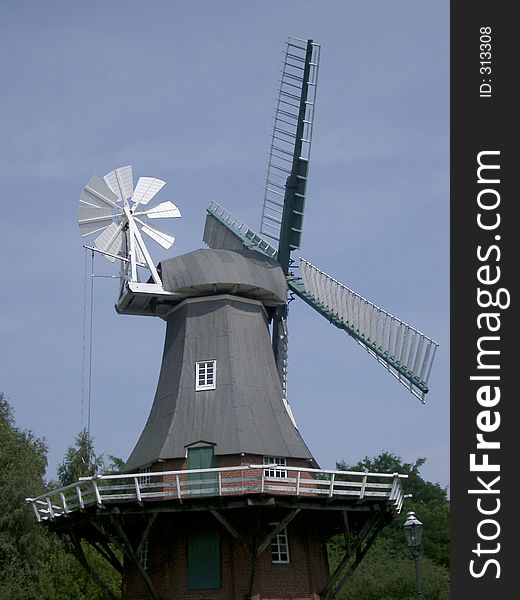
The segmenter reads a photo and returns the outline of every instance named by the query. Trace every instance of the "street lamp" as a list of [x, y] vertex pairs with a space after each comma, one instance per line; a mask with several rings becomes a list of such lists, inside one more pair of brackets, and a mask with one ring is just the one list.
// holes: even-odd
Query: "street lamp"
[[415, 562], [416, 580], [417, 592], [418, 600], [422, 600], [422, 594], [420, 570], [419, 561], [421, 541], [422, 539], [423, 525], [416, 517], [414, 511], [407, 512], [407, 519], [403, 526], [406, 542]]

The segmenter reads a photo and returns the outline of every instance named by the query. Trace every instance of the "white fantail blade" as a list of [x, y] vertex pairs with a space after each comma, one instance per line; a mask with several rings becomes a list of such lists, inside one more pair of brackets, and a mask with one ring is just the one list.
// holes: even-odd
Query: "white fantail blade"
[[117, 197], [124, 202], [133, 196], [133, 185], [132, 166], [124, 166], [116, 169], [105, 175], [104, 180]]
[[136, 260], [138, 264], [142, 265], [146, 265], [146, 259], [142, 251], [139, 246], [139, 244], [135, 244]]
[[97, 209], [89, 205], [84, 205], [80, 204], [78, 211], [78, 221], [81, 235], [85, 236], [101, 230], [107, 227], [112, 223], [113, 219], [112, 211], [109, 207]]
[[[97, 234], [94, 245], [111, 263], [121, 257], [128, 260], [131, 281], [137, 281], [137, 267], [146, 267], [151, 271], [154, 283], [160, 283], [160, 278], [143, 240], [141, 232], [149, 236], [165, 249], [169, 249], [175, 241], [175, 237], [166, 232], [143, 221], [138, 217], [163, 218], [177, 218], [181, 216], [180, 210], [171, 202], [167, 201], [147, 210], [146, 206], [165, 185], [165, 181], [151, 177], [140, 177], [134, 191], [132, 166], [123, 166], [107, 173], [103, 179], [94, 176], [86, 184], [81, 194], [78, 218], [81, 236]], [[143, 210], [137, 209], [142, 204]]]
[[144, 215], [152, 219], [157, 218], [177, 218], [181, 217], [181, 213], [179, 209], [170, 201], [166, 201], [157, 205], [151, 209], [137, 213], [136, 214], [140, 216]]
[[134, 202], [134, 209], [140, 204], [145, 205], [163, 188], [166, 182], [156, 178], [148, 177], [140, 177], [138, 181], [131, 200]]
[[175, 241], [175, 237], [169, 234], [138, 219], [137, 220], [141, 226], [141, 230], [158, 243], [164, 248], [167, 249], [171, 247]]
[[[108, 226], [95, 241], [94, 244], [99, 251], [103, 253], [106, 253], [117, 256], [122, 248], [124, 237], [123, 228], [123, 224], [112, 223], [109, 227]], [[112, 262], [114, 262], [115, 258], [106, 254], [105, 257]]]
[[106, 184], [103, 180], [96, 176], [92, 176], [85, 186], [80, 196], [80, 205], [90, 206], [101, 209], [106, 208], [110, 208], [116, 206], [117, 201], [117, 197]]

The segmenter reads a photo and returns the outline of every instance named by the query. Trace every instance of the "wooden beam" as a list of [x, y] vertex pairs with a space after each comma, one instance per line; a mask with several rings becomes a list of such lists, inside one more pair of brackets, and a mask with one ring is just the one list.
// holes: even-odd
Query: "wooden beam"
[[346, 573], [337, 584], [334, 589], [333, 596], [336, 597], [353, 573], [363, 558], [374, 542], [377, 537], [383, 526], [380, 521], [374, 528], [369, 535], [364, 547], [358, 549], [355, 560]]
[[255, 530], [253, 540], [253, 549], [252, 560], [248, 593], [246, 596], [246, 600], [252, 598], [253, 593], [254, 581], [257, 563], [258, 549], [258, 541], [260, 536], [261, 526], [261, 509], [256, 507], [255, 511]]
[[257, 549], [256, 556], [259, 556], [270, 544], [274, 537], [284, 529], [297, 515], [302, 510], [299, 508], [290, 512], [264, 539]]
[[111, 520], [116, 530], [122, 541], [121, 546], [126, 555], [131, 559], [139, 571], [153, 599], [154, 600], [162, 600], [161, 597], [156, 590], [151, 580], [136, 554], [128, 537], [119, 519], [111, 516]]
[[94, 580], [98, 586], [103, 592], [105, 596], [114, 600], [118, 599], [105, 582], [101, 579], [88, 562], [84, 553], [80, 540], [75, 533], [71, 531], [69, 534], [72, 544], [73, 549], [77, 559], [86, 571]]
[[120, 573], [123, 574], [123, 567], [117, 556], [115, 555], [106, 542], [95, 542], [87, 540], [88, 543], [110, 564]]
[[[99, 510], [98, 515], [105, 517], [112, 515], [139, 515], [155, 513], [175, 513], [198, 512], [213, 510], [226, 510], [230, 509], [260, 506], [265, 506], [292, 509], [297, 507], [306, 510], [324, 511], [329, 513], [338, 511], [359, 512], [374, 512], [374, 506], [367, 501], [364, 505], [345, 501], [340, 501], [336, 498], [332, 504], [326, 502], [301, 496], [290, 500], [282, 496], [269, 498], [269, 502], [257, 503], [249, 502], [247, 496], [240, 500], [236, 496], [229, 500], [224, 496], [213, 502], [205, 501], [201, 498], [197, 504], [187, 504], [185, 499], [184, 505], [172, 504], [160, 506], [145, 503], [143, 507], [139, 507], [136, 503], [114, 506], [104, 503], [102, 511]], [[77, 517], [83, 517], [84, 513], [71, 511], [67, 515], [67, 520], [54, 520], [53, 525], [61, 531], [67, 530], [71, 523], [75, 521]], [[382, 504], [382, 512], [391, 515], [390, 511]]]
[[345, 544], [345, 548], [348, 555], [352, 554], [351, 553], [351, 538], [347, 511], [343, 510], [345, 511], [342, 511], [344, 531]]
[[253, 555], [253, 551], [247, 541], [229, 521], [222, 515], [216, 510], [210, 510], [210, 512], [225, 528], [233, 537], [242, 543], [246, 551], [251, 555]]
[[138, 557], [140, 551], [142, 548], [148, 536], [149, 530], [150, 532], [151, 527], [157, 516], [157, 513], [153, 513], [149, 519], [147, 524], [141, 536], [141, 538], [135, 553]]
[[[326, 585], [320, 593], [320, 598], [326, 598], [336, 584], [336, 582], [348, 564], [354, 551], [357, 554], [363, 542], [375, 525], [382, 521], [382, 517], [380, 513], [374, 513], [365, 523], [356, 538], [354, 543], [350, 548], [350, 552], [345, 551], [345, 553], [342, 559], [330, 577]], [[378, 533], [382, 526], [377, 529]]]

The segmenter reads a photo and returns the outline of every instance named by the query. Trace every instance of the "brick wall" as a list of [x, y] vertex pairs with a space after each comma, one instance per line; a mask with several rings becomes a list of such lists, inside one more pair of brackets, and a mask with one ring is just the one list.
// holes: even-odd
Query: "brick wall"
[[[217, 467], [227, 467], [254, 464], [263, 464], [263, 455], [246, 454], [220, 455], [216, 454]], [[157, 462], [152, 465], [151, 470], [156, 472], [165, 471], [178, 470], [187, 468], [186, 463], [186, 458], [178, 458], [166, 459], [160, 462]], [[311, 463], [305, 459], [287, 458], [287, 464], [293, 467], [310, 468]]]
[[[245, 494], [253, 492], [260, 493], [260, 481], [263, 469], [250, 470], [222, 472], [218, 476], [223, 494]], [[241, 466], [247, 466], [251, 464], [259, 465], [263, 464], [263, 456], [249, 454], [239, 455], [220, 455], [216, 456], [217, 467], [222, 468]], [[166, 491], [176, 498], [177, 492], [177, 478], [184, 493], [189, 476], [185, 475], [174, 476], [166, 474], [161, 480], [165, 485], [160, 487], [158, 479], [153, 480], [154, 491]], [[155, 463], [151, 467], [151, 472], [172, 471], [183, 470], [187, 468], [187, 460], [183, 458], [174, 458]], [[265, 483], [270, 487], [264, 491], [274, 495], [288, 493], [294, 493], [295, 481], [284, 483], [282, 478], [275, 478]], [[309, 460], [287, 458], [288, 478], [295, 480], [297, 473], [289, 471], [291, 467], [298, 468], [309, 468]], [[311, 473], [301, 473], [301, 479], [309, 481], [314, 478]], [[307, 488], [302, 484], [301, 494], [307, 494]], [[250, 478], [256, 478], [254, 484]]]
[[[270, 546], [257, 558], [252, 577], [253, 560], [241, 541], [236, 539], [211, 515], [203, 511], [192, 511], [184, 513], [159, 513], [149, 534], [148, 574], [164, 600], [244, 600], [249, 592], [252, 580], [251, 598], [255, 600], [319, 600], [319, 592], [325, 585], [328, 575], [328, 566], [324, 536], [318, 521], [313, 519], [312, 513], [303, 510], [287, 527], [290, 556], [290, 564], [272, 564]], [[202, 529], [219, 530], [221, 555], [221, 588], [212, 590], [189, 590], [187, 576], [187, 553], [189, 532]], [[281, 521], [288, 511], [272, 507], [249, 507], [245, 508], [222, 510], [220, 514], [229, 521], [251, 546], [263, 539], [272, 528], [271, 523]], [[122, 600], [149, 600], [150, 596], [136, 566], [125, 560], [125, 571]], [[139, 531], [133, 531], [132, 536], [135, 544], [139, 535]]]

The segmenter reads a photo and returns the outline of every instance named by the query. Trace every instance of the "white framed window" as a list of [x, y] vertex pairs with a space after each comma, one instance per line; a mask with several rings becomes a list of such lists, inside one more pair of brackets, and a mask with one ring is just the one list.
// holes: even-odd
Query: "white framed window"
[[196, 378], [195, 387], [196, 391], [207, 390], [211, 390], [216, 388], [216, 360], [210, 360], [206, 361], [196, 361], [196, 372], [195, 376]]
[[149, 545], [148, 538], [146, 538], [143, 543], [140, 550], [139, 549], [138, 559], [143, 568], [147, 571], [148, 567]]
[[289, 548], [287, 530], [285, 527], [284, 529], [277, 534], [273, 539], [271, 543], [272, 563], [275, 564], [285, 564], [290, 562]]
[[[263, 456], [263, 462], [264, 466], [274, 465], [272, 468], [265, 469], [264, 474], [265, 477], [282, 478], [287, 478], [287, 470], [279, 467], [287, 467], [287, 461], [285, 457]], [[273, 468], [276, 466], [277, 468]]]
[[139, 484], [142, 485], [147, 485], [151, 483], [151, 476], [147, 474], [151, 473], [151, 466], [147, 466], [149, 467], [140, 468], [138, 473], [146, 473], [147, 475], [142, 476], [138, 478]]

